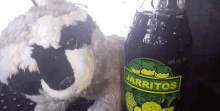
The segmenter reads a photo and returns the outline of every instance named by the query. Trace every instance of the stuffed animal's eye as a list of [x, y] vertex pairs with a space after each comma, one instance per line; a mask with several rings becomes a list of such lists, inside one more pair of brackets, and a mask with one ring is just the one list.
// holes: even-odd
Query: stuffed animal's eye
[[75, 40], [71, 40], [66, 43], [67, 44], [61, 45], [64, 49], [76, 49], [78, 45], [76, 40], [74, 41]]

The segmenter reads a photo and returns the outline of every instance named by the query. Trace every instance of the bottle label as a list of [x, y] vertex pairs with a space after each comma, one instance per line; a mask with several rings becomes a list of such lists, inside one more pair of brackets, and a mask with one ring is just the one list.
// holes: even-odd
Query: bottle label
[[130, 63], [125, 66], [125, 80], [124, 78], [125, 84], [125, 89], [126, 93], [125, 96], [127, 109], [130, 111], [164, 111], [168, 110], [169, 111], [173, 111], [176, 103], [180, 98], [180, 89], [182, 76], [174, 76], [172, 72], [171, 68], [160, 62], [156, 60], [148, 58], [137, 58], [133, 60]]

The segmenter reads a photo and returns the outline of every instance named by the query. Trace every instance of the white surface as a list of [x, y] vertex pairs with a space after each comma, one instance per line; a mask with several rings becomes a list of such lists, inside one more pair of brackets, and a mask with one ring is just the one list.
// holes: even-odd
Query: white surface
[[29, 8], [34, 5], [31, 0], [1, 0], [0, 3], [0, 15], [1, 13], [0, 22], [0, 34], [1, 34], [3, 29], [8, 26], [9, 21], [11, 21], [17, 16], [20, 14], [24, 14], [25, 11], [28, 11]]
[[[107, 35], [117, 34], [119, 36], [125, 37], [128, 32], [130, 24], [131, 25], [134, 14], [137, 7], [137, 1], [141, 1], [139, 0], [68, 0], [66, 1], [87, 5], [89, 8], [89, 12], [100, 27], [100, 28], [106, 36]], [[0, 22], [0, 34], [5, 27], [7, 27], [9, 20], [13, 20], [14, 18], [20, 14], [22, 14], [30, 8], [34, 4], [29, 0], [21, 0], [23, 1], [17, 0], [4, 0], [0, 1], [0, 11], [1, 15]]]
[[103, 32], [106, 35], [117, 34], [117, 35], [125, 37], [127, 35], [129, 28], [130, 24], [131, 26], [132, 21], [137, 5], [137, 0], [66, 0], [71, 2], [80, 3], [86, 5], [89, 7], [89, 12], [100, 27], [100, 28]]

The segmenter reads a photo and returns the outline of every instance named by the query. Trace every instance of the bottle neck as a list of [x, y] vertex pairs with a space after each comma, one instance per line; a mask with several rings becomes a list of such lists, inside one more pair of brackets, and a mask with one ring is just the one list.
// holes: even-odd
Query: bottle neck
[[141, 0], [141, 3], [139, 9], [137, 9], [138, 12], [142, 12], [149, 15], [154, 14], [162, 13], [171, 14], [180, 14], [184, 13], [185, 9], [185, 0]]

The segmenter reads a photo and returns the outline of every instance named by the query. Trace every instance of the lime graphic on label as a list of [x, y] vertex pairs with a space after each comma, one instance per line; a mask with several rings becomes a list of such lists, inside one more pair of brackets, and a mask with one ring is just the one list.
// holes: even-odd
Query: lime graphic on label
[[145, 111], [161, 111], [162, 109], [160, 105], [154, 102], [147, 102], [142, 105], [142, 110]]
[[138, 60], [134, 62], [131, 67], [132, 72], [134, 72], [136, 74], [140, 74], [141, 70], [142, 70], [141, 61], [142, 60]]
[[153, 76], [155, 73], [156, 68], [157, 64], [153, 62], [143, 61], [142, 60], [142, 65], [143, 69], [141, 71], [142, 74], [150, 76]]
[[140, 107], [136, 106], [134, 107], [134, 111], [142, 111], [142, 109]]
[[136, 90], [134, 94], [136, 102], [141, 105], [147, 101], [150, 101], [148, 100], [147, 99], [148, 95], [146, 95], [148, 94], [139, 90]]
[[135, 99], [137, 103], [141, 105], [146, 102], [155, 102], [160, 103], [162, 99], [162, 95], [148, 93], [142, 92], [144, 91], [136, 90], [134, 94]]
[[130, 68], [131, 71], [136, 74], [142, 74], [148, 76], [155, 76], [159, 78], [166, 78], [170, 75], [171, 71], [171, 68], [167, 66], [166, 66], [163, 64], [158, 62], [146, 60], [139, 60], [141, 59], [133, 61], [128, 65], [131, 66], [127, 68]]
[[165, 108], [160, 111], [173, 111], [174, 109], [174, 107], [168, 107], [170, 108]]
[[173, 110], [176, 103], [180, 98], [180, 89], [182, 76], [175, 76], [173, 75], [171, 67], [167, 66], [164, 64], [156, 60], [147, 58], [137, 58], [133, 60], [130, 63], [125, 66], [125, 80], [124, 80], [126, 84], [125, 86], [126, 90], [126, 97], [125, 95], [127, 108], [130, 111], [163, 111], [168, 110], [172, 111]]
[[133, 111], [133, 107], [137, 105], [137, 104], [134, 98], [133, 94], [127, 91], [126, 90], [126, 95], [125, 96], [126, 100], [126, 104], [127, 108], [129, 111]]
[[155, 76], [158, 78], [166, 78], [170, 75], [171, 71], [171, 68], [167, 66], [157, 66], [156, 73], [155, 71]]

